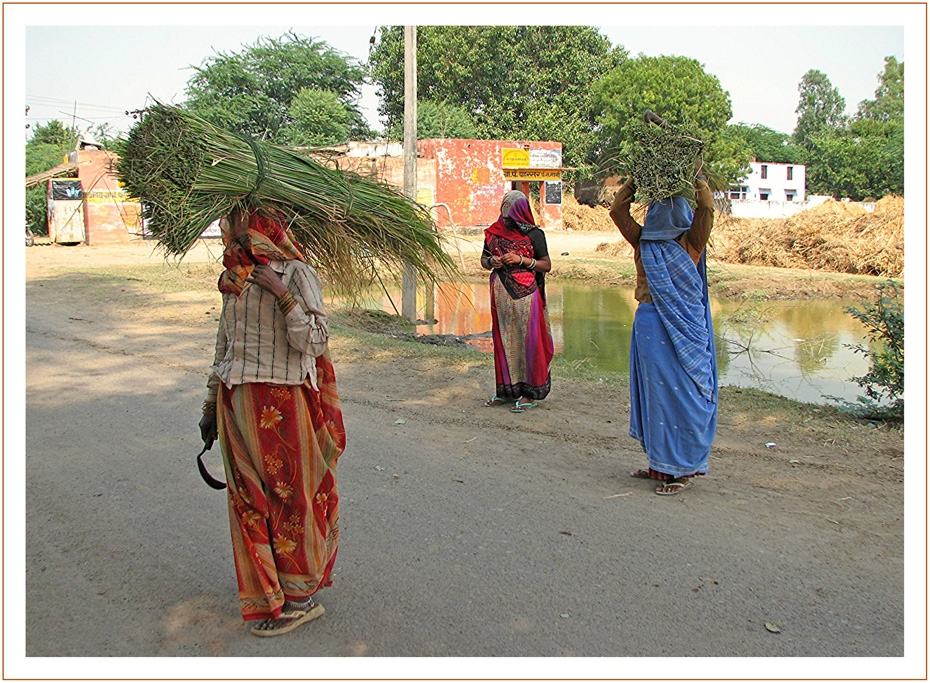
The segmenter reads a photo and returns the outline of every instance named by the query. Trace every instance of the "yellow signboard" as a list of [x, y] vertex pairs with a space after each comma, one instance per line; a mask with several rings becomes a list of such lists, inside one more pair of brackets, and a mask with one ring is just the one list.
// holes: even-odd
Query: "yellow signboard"
[[126, 190], [90, 190], [85, 193], [85, 200], [89, 203], [121, 203], [138, 202], [138, 199], [130, 198]]
[[502, 164], [504, 169], [519, 168], [527, 168], [529, 165], [530, 152], [526, 149], [503, 148], [502, 151]]
[[530, 181], [536, 181], [561, 180], [561, 169], [505, 169], [503, 170], [505, 180]]

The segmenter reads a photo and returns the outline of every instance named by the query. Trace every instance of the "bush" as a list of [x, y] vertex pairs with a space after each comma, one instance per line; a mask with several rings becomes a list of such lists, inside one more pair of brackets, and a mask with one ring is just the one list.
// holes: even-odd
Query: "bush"
[[34, 235], [47, 235], [47, 192], [44, 184], [26, 189], [26, 224], [30, 228]]
[[867, 357], [871, 363], [870, 371], [864, 376], [852, 378], [867, 394], [858, 398], [858, 403], [844, 402], [843, 408], [861, 417], [870, 418], [903, 420], [904, 410], [904, 315], [898, 286], [891, 280], [876, 286], [878, 299], [873, 303], [862, 303], [860, 308], [847, 306], [846, 311], [866, 326], [870, 345], [846, 345]]

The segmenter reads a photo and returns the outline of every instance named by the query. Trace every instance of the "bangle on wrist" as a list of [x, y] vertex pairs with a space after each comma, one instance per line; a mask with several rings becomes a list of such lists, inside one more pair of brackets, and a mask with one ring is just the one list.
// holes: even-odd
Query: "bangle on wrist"
[[285, 316], [292, 311], [297, 304], [296, 300], [290, 292], [288, 292], [277, 301], [278, 307]]
[[205, 400], [202, 407], [202, 413], [205, 415], [217, 415], [217, 405], [215, 401]]

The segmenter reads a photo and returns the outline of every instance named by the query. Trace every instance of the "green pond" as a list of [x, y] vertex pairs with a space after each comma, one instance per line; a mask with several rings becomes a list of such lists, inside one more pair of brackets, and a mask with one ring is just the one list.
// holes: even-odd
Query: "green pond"
[[[858, 302], [836, 300], [775, 301], [711, 299], [715, 327], [720, 384], [759, 389], [808, 403], [829, 403], [828, 395], [853, 401], [863, 391], [850, 379], [868, 372], [867, 358], [852, 351], [848, 345], [866, 344], [864, 327], [843, 309]], [[637, 303], [630, 287], [548, 283], [546, 288], [555, 352], [564, 360], [611, 372], [628, 373], [630, 333]], [[476, 335], [468, 341], [482, 351], [491, 352], [491, 321], [488, 285], [467, 283], [458, 285], [441, 285], [430, 297], [422, 291], [418, 294], [418, 318], [433, 323], [417, 325], [418, 334]], [[401, 307], [399, 287], [373, 291], [361, 304], [368, 308], [392, 312]]]

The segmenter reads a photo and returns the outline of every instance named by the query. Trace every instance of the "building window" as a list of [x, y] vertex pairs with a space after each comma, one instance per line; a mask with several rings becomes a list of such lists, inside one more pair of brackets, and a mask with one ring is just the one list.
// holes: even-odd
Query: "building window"
[[765, 201], [769, 200], [770, 195], [772, 190], [768, 189], [761, 189], [760, 188], [759, 193], [760, 200]]
[[761, 178], [763, 179], [767, 179], [767, 175], [768, 169], [767, 165], [762, 164], [764, 165], [761, 165]]
[[793, 180], [793, 166], [788, 166], [787, 168], [787, 172], [786, 179], [789, 180]]
[[734, 200], [743, 200], [747, 198], [749, 189], [748, 186], [731, 186], [729, 190], [728, 195], [729, 199]]
[[786, 200], [790, 202], [796, 201], [795, 200], [797, 194], [796, 191], [791, 189], [788, 189], [784, 192], [786, 192]]

